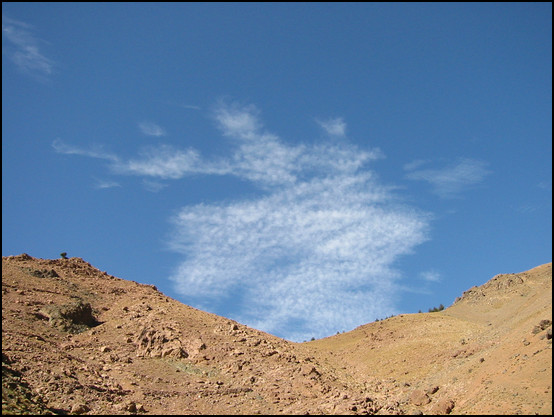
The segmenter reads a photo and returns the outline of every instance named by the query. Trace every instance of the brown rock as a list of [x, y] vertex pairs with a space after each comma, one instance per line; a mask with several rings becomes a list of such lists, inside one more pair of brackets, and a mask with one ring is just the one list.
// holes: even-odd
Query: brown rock
[[81, 414], [85, 413], [91, 409], [85, 404], [83, 403], [77, 403], [72, 406], [71, 411], [72, 414]]
[[427, 394], [422, 390], [417, 389], [419, 390], [414, 390], [410, 396], [410, 401], [413, 405], [420, 406], [428, 404], [431, 401]]
[[426, 391], [427, 394], [431, 395], [436, 393], [439, 389], [439, 387], [437, 386], [433, 386], [429, 388]]
[[142, 357], [182, 358], [188, 357], [188, 353], [184, 350], [179, 333], [175, 329], [176, 325], [163, 324], [153, 327], [144, 327], [136, 340], [138, 345], [137, 352], [137, 356]]
[[431, 413], [437, 415], [443, 415], [450, 414], [453, 409], [455, 405], [454, 401], [450, 399], [441, 399], [435, 404], [431, 407]]

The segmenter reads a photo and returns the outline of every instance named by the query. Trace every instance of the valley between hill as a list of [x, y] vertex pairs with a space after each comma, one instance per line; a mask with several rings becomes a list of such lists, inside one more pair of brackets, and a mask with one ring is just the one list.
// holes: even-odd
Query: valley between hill
[[349, 332], [309, 342], [292, 343], [225, 318], [189, 307], [159, 292], [155, 287], [117, 278], [99, 270], [80, 258], [46, 260], [24, 255], [2, 257], [2, 414], [450, 414], [552, 414], [552, 263], [548, 263], [525, 272], [498, 275], [479, 287], [470, 288], [449, 308], [435, 313], [404, 314], [364, 325]]

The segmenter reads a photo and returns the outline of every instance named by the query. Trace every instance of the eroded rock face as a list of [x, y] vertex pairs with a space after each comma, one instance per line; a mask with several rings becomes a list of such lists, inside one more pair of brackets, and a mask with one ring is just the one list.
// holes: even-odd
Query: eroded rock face
[[161, 326], [143, 328], [136, 340], [137, 345], [137, 356], [142, 357], [159, 357], [163, 358], [167, 357], [179, 359], [180, 358], [186, 358], [190, 355], [186, 351], [181, 341], [181, 334], [173, 326], [166, 324]]
[[206, 349], [206, 346], [202, 340], [198, 337], [193, 339], [185, 341], [186, 349], [186, 350], [190, 357], [194, 357], [198, 355], [205, 349]]
[[27, 268], [29, 274], [35, 277], [40, 278], [55, 278], [59, 277], [58, 273], [53, 269], [39, 269]]
[[80, 333], [100, 324], [93, 315], [93, 311], [90, 303], [86, 303], [81, 300], [62, 305], [48, 305], [39, 310], [39, 316], [48, 319], [49, 325], [63, 331], [73, 333]]

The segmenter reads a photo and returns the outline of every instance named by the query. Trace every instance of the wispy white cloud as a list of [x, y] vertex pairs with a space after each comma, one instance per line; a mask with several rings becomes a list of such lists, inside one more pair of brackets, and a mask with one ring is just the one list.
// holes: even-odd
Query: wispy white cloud
[[224, 174], [229, 172], [224, 163], [212, 163], [204, 161], [196, 150], [192, 149], [182, 150], [169, 145], [162, 144], [158, 146], [142, 148], [139, 158], [127, 160], [118, 160], [112, 167], [114, 171], [123, 174], [127, 174], [159, 178], [162, 179], [179, 179], [191, 174]]
[[345, 136], [346, 132], [346, 124], [342, 118], [334, 118], [336, 119], [322, 120], [316, 120], [319, 125], [331, 136], [336, 136], [340, 137]]
[[[224, 162], [218, 163], [204, 162], [196, 150], [192, 149], [185, 150], [177, 149], [172, 146], [163, 144], [158, 146], [146, 147], [141, 150], [138, 157], [125, 160], [112, 153], [105, 151], [102, 147], [97, 145], [89, 148], [83, 148], [65, 143], [61, 139], [57, 139], [52, 142], [52, 146], [57, 153], [83, 156], [111, 161], [110, 168], [114, 173], [124, 175], [133, 175], [151, 177], [163, 179], [179, 179], [191, 174], [227, 174], [229, 170]], [[150, 181], [150, 186], [146, 185], [147, 189], [158, 188]]]
[[420, 273], [420, 278], [424, 280], [424, 281], [436, 283], [441, 281], [441, 277], [440, 273], [434, 270], [428, 270], [430, 271], [425, 271]]
[[[225, 137], [229, 138], [234, 146], [234, 150], [228, 159], [206, 161], [194, 149], [180, 150], [165, 144], [144, 149], [140, 158], [121, 162], [116, 166], [117, 172], [139, 175], [143, 175], [168, 179], [177, 179], [193, 174], [234, 175], [254, 182], [262, 188], [295, 183], [299, 176], [305, 176], [307, 172], [316, 171], [339, 170], [345, 172], [355, 170], [368, 161], [382, 157], [380, 151], [363, 151], [329, 145], [321, 145], [314, 147], [308, 152], [303, 145], [297, 146], [288, 145], [277, 136], [263, 130], [263, 126], [259, 119], [259, 110], [251, 105], [242, 107], [236, 104], [228, 104], [220, 102], [214, 111], [214, 117], [217, 126]], [[334, 158], [329, 158], [328, 154], [334, 154]]]
[[103, 189], [116, 188], [121, 187], [121, 184], [115, 181], [97, 179], [96, 180], [95, 188], [99, 189]]
[[215, 124], [232, 146], [227, 158], [207, 159], [194, 149], [180, 150], [165, 144], [144, 148], [138, 157], [126, 160], [103, 153], [76, 149], [60, 143], [54, 146], [58, 151], [108, 159], [114, 172], [145, 177], [150, 181], [186, 178], [194, 182], [193, 174], [232, 175], [256, 185], [262, 192], [256, 197], [238, 195], [236, 200], [210, 204], [199, 204], [182, 207], [172, 219], [173, 232], [167, 244], [170, 249], [182, 254], [183, 258], [170, 277], [187, 304], [227, 316], [259, 329], [296, 341], [333, 334], [394, 313], [396, 295], [402, 290], [394, 265], [399, 257], [411, 253], [415, 247], [427, 239], [428, 217], [423, 213], [399, 203], [391, 188], [382, 184], [368, 166], [371, 161], [382, 157], [380, 150], [363, 150], [347, 142], [314, 145], [290, 144], [264, 128], [257, 107], [220, 102], [214, 111]]
[[407, 171], [406, 178], [413, 180], [425, 181], [431, 184], [433, 188], [433, 192], [442, 198], [454, 198], [459, 197], [462, 192], [475, 185], [482, 182], [486, 176], [490, 173], [485, 162], [478, 160], [467, 158], [463, 158], [455, 163], [438, 169], [421, 167], [428, 162], [422, 161], [416, 161], [405, 166]]
[[52, 75], [54, 68], [54, 61], [44, 55], [40, 50], [40, 44], [43, 42], [33, 34], [33, 28], [27, 24], [7, 17], [3, 14], [2, 16], [3, 54], [6, 54], [11, 61], [22, 71], [28, 74], [41, 77]]
[[228, 166], [230, 173], [264, 186], [268, 193], [257, 199], [210, 205], [202, 204], [184, 207], [173, 220], [176, 229], [169, 246], [185, 257], [172, 276], [178, 291], [193, 304], [216, 312], [232, 302], [235, 311], [234, 318], [255, 327], [294, 340], [324, 336], [348, 329], [391, 313], [394, 308], [397, 274], [392, 266], [399, 256], [410, 253], [414, 247], [426, 240], [427, 218], [414, 210], [396, 205], [389, 189], [378, 183], [371, 171], [363, 169], [366, 162], [381, 156], [379, 151], [362, 152], [352, 145], [308, 147], [288, 145], [273, 134], [263, 131], [256, 108], [231, 106], [219, 109], [216, 119], [223, 134], [237, 140], [239, 145]]
[[119, 162], [119, 157], [112, 153], [105, 151], [102, 146], [97, 146], [87, 149], [80, 148], [72, 145], [67, 144], [57, 137], [51, 144], [54, 149], [57, 153], [78, 155], [107, 160], [114, 162]]
[[425, 160], [420, 159], [409, 162], [403, 166], [405, 167], [403, 167], [405, 171], [413, 171], [422, 166], [430, 162], [429, 160]]
[[164, 103], [173, 106], [179, 107], [184, 109], [193, 110], [203, 110], [200, 106], [192, 104], [187, 104], [180, 101], [170, 100], [165, 100]]
[[[280, 141], [278, 137], [269, 133], [259, 133], [246, 127], [258, 123], [247, 112], [228, 117], [219, 125], [224, 133], [238, 140], [236, 149], [232, 156], [230, 163], [232, 173], [258, 183], [270, 185], [289, 183], [296, 181], [295, 171], [301, 151], [301, 147], [287, 146]], [[243, 127], [237, 129], [244, 122]]]
[[[233, 156], [231, 164], [231, 173], [244, 177], [250, 180], [270, 186], [278, 184], [292, 184], [301, 178], [312, 174], [316, 171], [322, 173], [330, 169], [345, 172], [359, 169], [366, 162], [383, 157], [378, 149], [371, 151], [362, 151], [353, 147], [324, 144], [307, 149], [303, 144], [294, 146], [286, 143], [277, 136], [273, 134], [262, 130], [263, 126], [259, 118], [259, 110], [253, 105], [240, 107], [239, 105], [220, 102], [215, 112], [218, 126], [224, 135], [233, 138], [238, 146]], [[333, 158], [328, 157], [332, 154]]]
[[167, 184], [156, 181], [155, 181], [144, 179], [143, 181], [143, 185], [146, 190], [152, 192], [158, 192], [167, 187], [168, 186]]
[[164, 129], [158, 125], [154, 123], [150, 122], [142, 122], [138, 125], [140, 130], [144, 135], [158, 137], [167, 135]]
[[174, 220], [176, 231], [170, 246], [187, 257], [172, 276], [182, 294], [214, 310], [232, 294], [241, 293], [233, 302], [238, 310], [236, 318], [255, 327], [296, 340], [312, 336], [320, 337], [342, 330], [347, 330], [390, 312], [393, 307], [396, 275], [392, 267], [397, 257], [411, 252], [414, 247], [426, 239], [426, 219], [417, 212], [391, 204], [387, 192], [368, 175], [338, 175], [334, 178], [316, 178], [277, 190], [264, 198], [222, 205], [199, 205], [183, 208]]
[[175, 179], [182, 178], [185, 174], [196, 172], [198, 168], [200, 159], [198, 153], [194, 150], [190, 149], [185, 151], [177, 150], [170, 146], [166, 145], [162, 145], [159, 147], [149, 147], [142, 151], [142, 158], [130, 160], [117, 165], [116, 169], [120, 172], [146, 176], [158, 177], [165, 179]]
[[252, 139], [256, 133], [260, 130], [262, 126], [258, 118], [259, 111], [255, 106], [251, 105], [243, 107], [235, 103], [229, 105], [222, 101], [221, 100], [215, 110], [214, 115], [219, 127], [224, 135], [245, 139]]

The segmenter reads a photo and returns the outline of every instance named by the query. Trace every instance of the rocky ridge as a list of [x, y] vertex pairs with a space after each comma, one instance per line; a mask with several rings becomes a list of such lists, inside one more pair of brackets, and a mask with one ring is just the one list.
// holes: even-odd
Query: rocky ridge
[[520, 274], [498, 275], [482, 286], [468, 290], [452, 306], [439, 313], [406, 314], [362, 326], [350, 332], [298, 345], [230, 320], [186, 306], [158, 291], [155, 287], [117, 278], [78, 258], [46, 260], [23, 255], [2, 258], [2, 357], [3, 413], [14, 414], [349, 414], [552, 413], [551, 292], [551, 263]]

